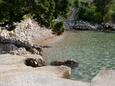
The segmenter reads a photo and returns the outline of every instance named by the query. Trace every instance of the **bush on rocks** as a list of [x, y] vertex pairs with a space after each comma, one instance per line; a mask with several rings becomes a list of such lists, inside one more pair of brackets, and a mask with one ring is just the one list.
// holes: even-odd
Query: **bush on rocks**
[[63, 22], [59, 22], [55, 24], [52, 30], [54, 33], [54, 34], [61, 35], [64, 31], [64, 27]]

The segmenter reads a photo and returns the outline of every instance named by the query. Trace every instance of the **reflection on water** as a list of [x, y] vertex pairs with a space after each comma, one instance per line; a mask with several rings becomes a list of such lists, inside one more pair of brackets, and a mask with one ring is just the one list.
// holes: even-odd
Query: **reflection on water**
[[63, 60], [72, 59], [70, 58], [76, 59], [79, 63], [80, 64], [78, 68], [72, 70], [72, 72], [71, 79], [84, 80], [90, 80], [98, 73], [100, 69], [104, 69], [108, 68], [111, 69], [115, 69], [115, 34], [113, 33], [95, 32], [88, 31], [84, 31], [80, 32], [81, 31], [76, 32], [66, 31], [64, 35], [64, 39], [56, 43], [49, 43], [48, 45], [52, 46], [52, 48], [50, 48], [44, 49], [44, 56], [46, 59], [48, 63], [55, 60]]

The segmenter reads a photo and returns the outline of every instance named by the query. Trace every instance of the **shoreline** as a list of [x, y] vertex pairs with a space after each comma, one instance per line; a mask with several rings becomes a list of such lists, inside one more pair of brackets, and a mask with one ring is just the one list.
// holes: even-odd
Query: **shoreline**
[[51, 37], [49, 37], [46, 39], [42, 40], [36, 43], [41, 46], [42, 46], [54, 43], [61, 41], [64, 37], [65, 33], [61, 34], [63, 35], [57, 36], [55, 35]]

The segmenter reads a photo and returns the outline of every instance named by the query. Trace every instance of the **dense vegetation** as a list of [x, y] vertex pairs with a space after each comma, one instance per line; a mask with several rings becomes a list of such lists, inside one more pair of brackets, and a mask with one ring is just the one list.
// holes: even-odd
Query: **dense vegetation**
[[107, 21], [115, 22], [115, 0], [91, 0], [93, 1], [85, 0], [76, 0], [75, 3], [76, 8], [80, 8], [77, 10], [79, 10], [77, 16], [78, 14], [78, 19], [80, 19], [92, 22], [99, 22], [97, 23], [104, 22], [109, 22]]
[[[36, 20], [41, 26], [45, 26], [49, 28], [53, 28], [54, 24], [53, 26], [53, 23], [57, 24], [53, 21], [59, 17], [61, 17], [66, 18], [68, 14], [70, 11], [72, 5], [72, 1], [70, 0], [0, 0], [0, 22], [2, 22], [6, 24], [11, 25], [14, 23], [12, 22], [20, 22], [20, 20], [24, 19], [22, 18], [30, 17]], [[61, 30], [63, 27], [62, 25], [62, 27]]]
[[[58, 30], [63, 32], [63, 25], [61, 20], [61, 22], [59, 21], [55, 21], [55, 19], [59, 18], [63, 19], [68, 17], [67, 16], [71, 14], [71, 9], [75, 6], [78, 11], [76, 18], [77, 16], [77, 19], [93, 22], [114, 21], [113, 22], [115, 21], [115, 0], [81, 0], [0, 0], [0, 22], [5, 24], [6, 25], [13, 25], [13, 22], [21, 22], [19, 21], [25, 18], [30, 17], [36, 20], [41, 26], [45, 26], [49, 28], [53, 28], [53, 31], [60, 33], [60, 32], [56, 31]], [[57, 27], [58, 25], [59, 27], [59, 28]], [[57, 24], [55, 23], [57, 22]], [[54, 30], [55, 29], [57, 30]]]

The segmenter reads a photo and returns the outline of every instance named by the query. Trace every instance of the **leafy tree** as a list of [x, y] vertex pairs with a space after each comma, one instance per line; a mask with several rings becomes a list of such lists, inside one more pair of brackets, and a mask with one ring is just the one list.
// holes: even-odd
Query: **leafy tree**
[[105, 14], [106, 16], [106, 12], [107, 14], [109, 10], [109, 6], [112, 1], [113, 0], [94, 0], [94, 2], [97, 8], [97, 11], [100, 12], [103, 17], [102, 22], [104, 19]]
[[78, 14], [77, 14], [80, 20], [81, 19], [87, 21], [94, 22], [98, 22], [98, 23], [106, 21], [110, 21], [114, 20], [114, 16], [115, 10], [114, 11], [115, 5], [115, 0], [95, 0], [92, 2], [91, 2], [88, 0], [77, 0], [75, 1], [75, 5], [78, 9], [79, 8]]
[[[69, 0], [0, 0], [0, 21], [3, 22], [7, 22], [11, 23], [13, 22], [20, 21], [23, 17], [23, 16], [27, 14], [31, 14], [35, 20], [36, 19], [39, 23], [39, 24], [44, 25], [47, 27], [51, 28], [51, 26], [52, 20], [53, 20], [59, 17], [60, 16], [66, 17], [66, 16], [69, 11], [71, 6], [71, 2], [73, 1]], [[5, 3], [2, 3], [3, 2]]]
[[55, 9], [55, 13], [54, 14], [56, 19], [57, 17], [62, 15], [63, 17], [67, 17], [68, 14], [67, 14], [71, 8], [73, 2], [70, 0], [54, 0], [55, 2], [55, 6], [56, 4]]

